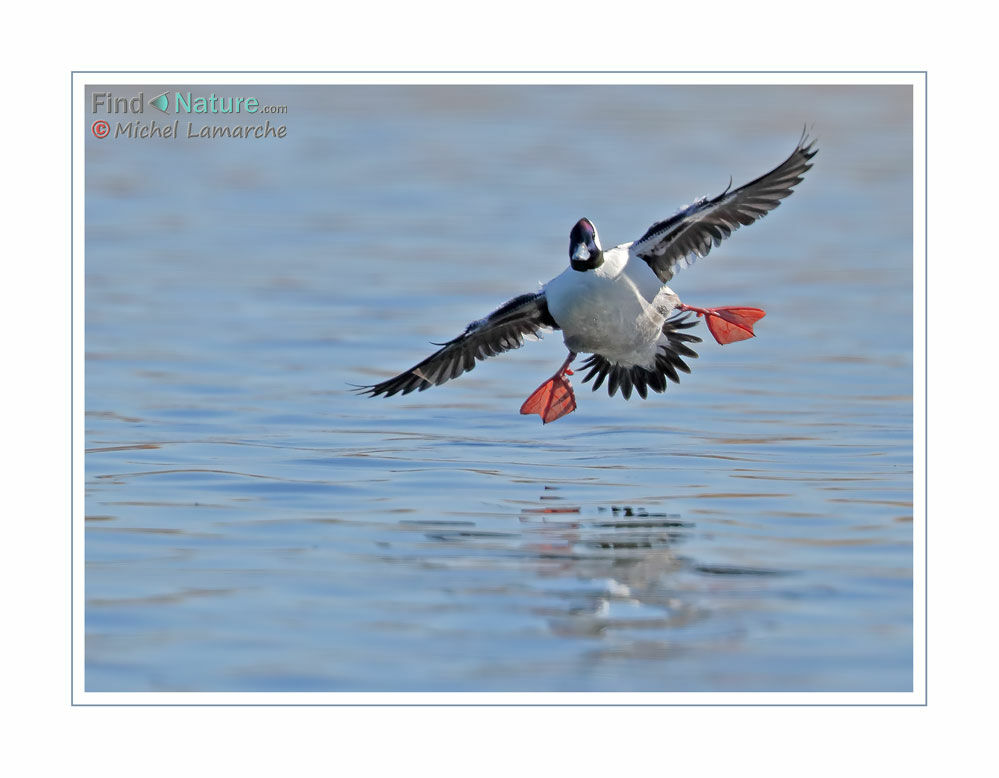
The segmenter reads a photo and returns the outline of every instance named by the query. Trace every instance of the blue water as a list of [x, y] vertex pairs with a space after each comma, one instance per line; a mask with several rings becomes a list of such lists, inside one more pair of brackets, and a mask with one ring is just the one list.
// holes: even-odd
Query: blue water
[[[912, 689], [912, 113], [909, 89], [897, 87], [214, 87], [215, 92], [288, 107], [284, 140], [86, 139], [86, 288], [86, 690], [97, 691], [900, 691]], [[576, 383], [579, 410], [549, 426], [516, 412], [524, 399], [566, 355], [557, 332], [429, 392], [389, 399], [357, 397], [347, 384], [372, 383], [410, 366], [507, 298], [531, 290], [566, 267], [569, 227], [583, 215], [596, 222], [605, 246], [630, 240], [686, 202], [764, 173], [791, 152], [805, 122], [814, 123], [821, 151], [797, 192], [766, 219], [738, 233], [670, 284], [688, 303], [756, 305], [767, 310], [755, 340], [719, 347], [702, 326], [692, 373], [664, 394], [628, 402]], [[182, 84], [109, 89], [152, 96]]]

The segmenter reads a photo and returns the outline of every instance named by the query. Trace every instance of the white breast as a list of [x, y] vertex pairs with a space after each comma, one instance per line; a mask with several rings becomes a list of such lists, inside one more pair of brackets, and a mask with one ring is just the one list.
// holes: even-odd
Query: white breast
[[623, 365], [646, 364], [654, 358], [664, 319], [676, 303], [676, 297], [659, 280], [644, 261], [638, 260], [628, 262], [628, 245], [623, 245], [605, 252], [603, 265], [594, 270], [580, 272], [569, 268], [544, 286], [549, 311], [563, 331], [566, 347], [575, 352], [598, 353]]

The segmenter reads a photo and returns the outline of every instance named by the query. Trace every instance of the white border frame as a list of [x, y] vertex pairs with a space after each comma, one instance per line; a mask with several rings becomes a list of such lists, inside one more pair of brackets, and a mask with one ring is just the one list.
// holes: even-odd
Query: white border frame
[[[457, 705], [696, 705], [926, 705], [926, 562], [927, 558], [926, 491], [926, 273], [926, 179], [927, 74], [919, 71], [857, 72], [572, 72], [544, 71], [466, 72], [432, 71], [300, 72], [74, 71], [71, 76], [72, 116], [72, 407], [72, 684], [72, 705]], [[85, 139], [89, 124], [85, 108], [85, 89], [89, 84], [116, 85], [153, 83], [258, 85], [416, 84], [747, 85], [908, 85], [913, 87], [913, 677], [913, 691], [889, 693], [740, 692], [536, 693], [347, 693], [325, 692], [265, 693], [123, 693], [87, 692], [84, 688], [84, 429], [84, 262], [84, 181]]]

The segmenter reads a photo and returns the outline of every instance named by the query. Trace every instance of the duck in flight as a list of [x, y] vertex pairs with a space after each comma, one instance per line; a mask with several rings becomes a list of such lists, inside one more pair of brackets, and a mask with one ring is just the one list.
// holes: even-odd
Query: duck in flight
[[523, 345], [525, 337], [537, 339], [543, 329], [561, 329], [569, 355], [559, 369], [522, 404], [521, 414], [538, 414], [544, 423], [555, 421], [576, 409], [575, 396], [568, 377], [574, 374], [570, 366], [579, 353], [591, 354], [580, 369], [589, 369], [583, 383], [595, 378], [594, 391], [606, 380], [610, 397], [619, 389], [627, 400], [635, 390], [643, 399], [649, 390], [665, 392], [667, 379], [679, 382], [678, 371], [691, 372], [684, 359], [698, 356], [687, 344], [702, 340], [686, 332], [702, 315], [716, 342], [726, 344], [754, 337], [753, 324], [766, 314], [759, 308], [731, 306], [704, 308], [685, 304], [667, 284], [677, 270], [688, 267], [741, 226], [748, 225], [772, 211], [800, 183], [818, 149], [804, 132], [792, 154], [773, 170], [734, 190], [730, 186], [715, 198], [702, 197], [663, 221], [656, 222], [639, 239], [604, 250], [593, 222], [582, 217], [570, 231], [569, 267], [535, 292], [513, 298], [482, 319], [470, 323], [461, 334], [409, 370], [375, 385], [359, 387], [358, 392], [374, 397], [408, 393], [439, 385], [474, 368], [477, 362]]

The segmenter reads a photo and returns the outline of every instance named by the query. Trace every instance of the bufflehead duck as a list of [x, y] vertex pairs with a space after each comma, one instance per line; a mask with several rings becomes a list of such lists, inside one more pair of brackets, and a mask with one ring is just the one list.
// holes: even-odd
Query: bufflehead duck
[[789, 157], [773, 170], [733, 191], [730, 186], [715, 198], [702, 197], [663, 221], [656, 222], [639, 239], [604, 250], [593, 222], [582, 217], [570, 231], [569, 267], [536, 292], [515, 297], [482, 319], [470, 323], [461, 335], [446, 343], [433, 355], [401, 374], [374, 385], [359, 387], [358, 392], [374, 397], [408, 393], [441, 384], [472, 369], [478, 361], [521, 346], [525, 337], [537, 338], [543, 329], [561, 329], [569, 354], [562, 366], [521, 405], [521, 414], [539, 414], [544, 424], [557, 420], [577, 408], [569, 377], [575, 373], [569, 367], [579, 352], [591, 354], [581, 367], [589, 370], [583, 383], [595, 378], [594, 391], [607, 379], [609, 396], [619, 390], [629, 400], [633, 389], [644, 399], [648, 389], [662, 393], [668, 379], [679, 382], [678, 371], [691, 372], [683, 359], [698, 356], [687, 344], [702, 340], [684, 331], [697, 324], [690, 314], [705, 318], [709, 330], [720, 345], [754, 337], [753, 324], [766, 314], [759, 308], [731, 306], [703, 308], [685, 304], [667, 285], [676, 270], [688, 267], [741, 226], [750, 224], [778, 206], [801, 180], [817, 150], [805, 132]]

